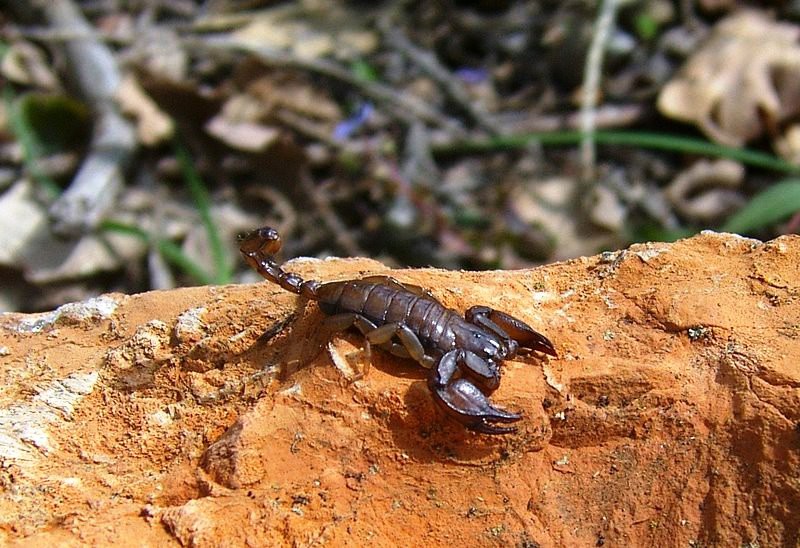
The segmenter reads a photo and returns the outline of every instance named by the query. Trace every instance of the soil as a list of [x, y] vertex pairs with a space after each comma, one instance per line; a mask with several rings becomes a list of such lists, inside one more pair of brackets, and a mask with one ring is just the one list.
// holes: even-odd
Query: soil
[[[637, 244], [626, 250], [523, 271], [456, 272], [428, 269], [390, 271], [397, 279], [429, 287], [445, 305], [461, 310], [479, 303], [512, 313], [548, 336], [557, 348], [558, 358], [521, 357], [505, 363], [501, 386], [491, 397], [497, 405], [525, 413], [516, 433], [502, 436], [474, 434], [444, 417], [434, 406], [420, 366], [376, 351], [366, 357], [360, 336], [348, 333], [326, 342], [317, 308], [271, 284], [189, 288], [132, 295], [113, 294], [39, 315], [2, 315], [0, 442], [0, 542], [23, 545], [309, 545], [698, 546], [725, 545], [798, 546], [800, 528], [800, 236], [764, 242], [709, 232], [672, 244]], [[379, 263], [364, 259], [294, 260], [288, 268], [309, 278], [333, 280], [390, 272]]]

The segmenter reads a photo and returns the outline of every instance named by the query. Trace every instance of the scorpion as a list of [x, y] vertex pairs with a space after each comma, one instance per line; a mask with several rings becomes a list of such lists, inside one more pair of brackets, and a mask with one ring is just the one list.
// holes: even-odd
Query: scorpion
[[413, 359], [429, 371], [427, 383], [435, 402], [445, 413], [468, 429], [487, 434], [504, 434], [516, 431], [514, 426], [502, 426], [521, 420], [522, 414], [498, 408], [487, 397], [500, 386], [500, 362], [515, 357], [520, 349], [557, 356], [553, 344], [545, 337], [517, 318], [486, 306], [472, 306], [461, 316], [458, 312], [443, 305], [428, 291], [418, 286], [401, 283], [390, 276], [371, 276], [360, 279], [328, 282], [305, 280], [297, 274], [285, 271], [273, 258], [282, 246], [278, 231], [270, 227], [262, 227], [240, 237], [240, 250], [246, 262], [264, 278], [295, 294], [318, 302], [319, 308], [329, 317], [324, 321], [337, 332], [354, 326], [365, 338], [367, 352], [372, 344], [398, 357]]

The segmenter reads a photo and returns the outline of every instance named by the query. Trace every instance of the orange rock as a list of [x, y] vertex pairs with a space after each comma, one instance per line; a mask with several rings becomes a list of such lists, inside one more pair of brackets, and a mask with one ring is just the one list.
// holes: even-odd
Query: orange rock
[[[83, 315], [81, 302], [64, 311], [35, 316], [4, 314], [0, 427], [1, 541], [38, 545], [58, 543], [109, 544], [281, 545], [323, 543], [330, 545], [598, 545], [739, 545], [757, 540], [761, 545], [794, 545], [800, 536], [800, 306], [800, 237], [784, 237], [765, 244], [731, 235], [708, 233], [672, 244], [638, 244], [625, 251], [515, 272], [449, 272], [428, 269], [392, 271], [399, 280], [426, 286], [447, 305], [462, 310], [479, 303], [512, 313], [550, 337], [560, 356], [543, 363], [528, 357], [505, 363], [501, 387], [491, 398], [499, 405], [526, 414], [517, 434], [496, 437], [470, 433], [440, 415], [430, 399], [421, 367], [376, 351], [362, 378], [344, 375], [330, 357], [359, 362], [360, 336], [347, 333], [328, 346], [319, 338], [317, 308], [271, 284], [192, 288], [130, 296], [110, 295]], [[295, 261], [287, 267], [312, 279], [341, 279], [389, 271], [372, 260]]]

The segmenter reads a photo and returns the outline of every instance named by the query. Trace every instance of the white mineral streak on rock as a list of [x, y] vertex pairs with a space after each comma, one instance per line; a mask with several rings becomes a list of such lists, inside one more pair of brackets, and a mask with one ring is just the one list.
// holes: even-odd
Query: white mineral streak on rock
[[38, 457], [40, 452], [46, 454], [52, 452], [54, 448], [49, 438], [49, 428], [72, 418], [75, 407], [80, 400], [91, 392], [98, 379], [98, 372], [93, 371], [86, 373], [73, 373], [64, 379], [51, 382], [27, 403], [17, 404], [5, 409], [0, 409], [0, 459], [5, 459], [21, 463], [26, 462], [32, 464]]

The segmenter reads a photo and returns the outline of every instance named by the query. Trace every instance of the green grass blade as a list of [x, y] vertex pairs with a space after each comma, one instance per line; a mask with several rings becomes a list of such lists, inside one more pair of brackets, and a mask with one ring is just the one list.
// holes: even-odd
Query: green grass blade
[[23, 111], [11, 85], [7, 84], [3, 86], [3, 99], [9, 118], [9, 127], [15, 138], [20, 145], [22, 150], [23, 162], [32, 179], [44, 190], [50, 198], [57, 198], [61, 193], [61, 188], [53, 179], [39, 168], [37, 160], [43, 157], [43, 147], [39, 141], [35, 131], [30, 126], [28, 119], [24, 116]]
[[207, 275], [204, 269], [185, 254], [180, 247], [170, 240], [159, 239], [155, 242], [159, 252], [167, 261], [186, 273], [201, 285], [211, 285], [214, 281], [211, 276]]
[[175, 153], [191, 196], [197, 208], [208, 237], [215, 273], [214, 282], [218, 284], [230, 283], [232, 276], [232, 268], [227, 259], [227, 255], [221, 240], [220, 235], [211, 215], [211, 201], [207, 190], [201, 178], [195, 168], [193, 162], [184, 146], [176, 141], [175, 146]]
[[[598, 131], [593, 134], [597, 144], [628, 146], [727, 158], [755, 167], [793, 174], [800, 173], [800, 167], [772, 155], [753, 150], [730, 147], [716, 144], [705, 140], [674, 135], [633, 131]], [[519, 149], [534, 143], [539, 143], [545, 146], [560, 146], [577, 145], [581, 139], [581, 132], [570, 130], [563, 131], [531, 133], [521, 135], [501, 136], [482, 139], [468, 140], [444, 146], [433, 146], [434, 153], [442, 155]]]
[[753, 197], [746, 206], [730, 217], [721, 227], [722, 231], [737, 233], [747, 233], [776, 223], [795, 213], [800, 211], [800, 179], [787, 179], [773, 185]]
[[788, 173], [800, 173], [800, 167], [772, 155], [752, 150], [725, 146], [698, 139], [672, 135], [644, 132], [632, 132], [598, 131], [596, 135], [597, 142], [602, 144], [635, 146], [647, 148], [688, 153], [726, 158], [738, 161], [746, 165]]
[[158, 238], [154, 238], [146, 231], [136, 226], [113, 220], [105, 220], [99, 225], [101, 230], [123, 234], [138, 238], [151, 246], [155, 246], [164, 259], [180, 270], [192, 277], [198, 284], [207, 285], [214, 283], [212, 279], [199, 264], [194, 261], [183, 252], [180, 247], [173, 242], [169, 240]]

